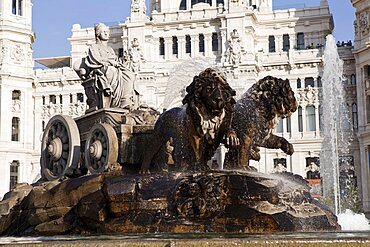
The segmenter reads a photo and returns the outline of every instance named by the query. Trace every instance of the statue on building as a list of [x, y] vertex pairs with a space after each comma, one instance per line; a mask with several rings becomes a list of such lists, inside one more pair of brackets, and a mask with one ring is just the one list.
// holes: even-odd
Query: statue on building
[[87, 101], [90, 111], [107, 107], [117, 107], [130, 109], [134, 104], [134, 88], [135, 74], [123, 65], [118, 59], [113, 49], [108, 44], [109, 34], [110, 36], [109, 27], [102, 23], [98, 23], [95, 27], [95, 31], [96, 43], [89, 48], [87, 57], [74, 63], [74, 68], [80, 77], [84, 80], [83, 85], [85, 88], [85, 92], [88, 98]]
[[361, 13], [359, 19], [359, 23], [360, 29], [362, 33], [366, 33], [368, 32], [370, 28], [369, 21], [369, 16], [366, 12], [362, 12], [364, 13]]
[[226, 51], [226, 61], [233, 65], [238, 66], [241, 62], [242, 53], [243, 49], [241, 42], [241, 40], [237, 30], [235, 29], [234, 29], [231, 34], [231, 37], [228, 41], [228, 47]]
[[142, 12], [140, 13], [146, 14], [146, 7], [145, 0], [132, 0], [131, 7], [131, 12], [133, 13], [138, 12]]
[[131, 47], [129, 48], [127, 53], [125, 55], [125, 59], [127, 68], [136, 73], [141, 70], [141, 63], [146, 61], [145, 60], [139, 43], [139, 42], [137, 38], [134, 38], [131, 43]]

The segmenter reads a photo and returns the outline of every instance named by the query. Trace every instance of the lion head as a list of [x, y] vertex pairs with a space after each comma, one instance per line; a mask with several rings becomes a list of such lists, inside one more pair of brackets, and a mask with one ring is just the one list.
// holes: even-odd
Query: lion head
[[252, 97], [261, 102], [265, 105], [266, 109], [271, 109], [271, 113], [283, 117], [288, 117], [297, 110], [298, 104], [294, 95], [294, 93], [291, 87], [288, 79], [284, 80], [270, 76], [266, 76], [251, 87], [249, 91], [252, 95]]
[[231, 112], [233, 107], [236, 102], [233, 97], [237, 94], [228, 84], [225, 77], [217, 70], [212, 68], [208, 68], [202, 72], [198, 75], [194, 77], [192, 82], [186, 89], [187, 94], [184, 98], [182, 102], [184, 104], [194, 105], [198, 107], [202, 106], [210, 112], [214, 116], [218, 115], [224, 110]]

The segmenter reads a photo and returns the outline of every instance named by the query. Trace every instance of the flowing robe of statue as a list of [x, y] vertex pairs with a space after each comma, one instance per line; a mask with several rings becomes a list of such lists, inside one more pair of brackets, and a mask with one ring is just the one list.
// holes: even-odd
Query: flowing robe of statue
[[135, 74], [118, 62], [114, 50], [109, 46], [105, 46], [101, 44], [97, 43], [92, 45], [89, 49], [88, 54], [86, 61], [87, 66], [96, 71], [98, 76], [96, 88], [102, 91], [106, 95], [110, 95], [112, 100], [111, 107], [119, 107], [124, 108], [129, 107], [133, 105], [134, 85], [135, 78]]

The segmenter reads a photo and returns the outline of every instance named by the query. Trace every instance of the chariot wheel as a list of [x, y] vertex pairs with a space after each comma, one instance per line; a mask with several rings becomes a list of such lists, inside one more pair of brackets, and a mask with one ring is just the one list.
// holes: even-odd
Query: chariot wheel
[[44, 131], [41, 146], [41, 167], [43, 176], [50, 181], [61, 178], [65, 175], [68, 168], [76, 169], [80, 154], [80, 137], [78, 128], [75, 122], [71, 117], [62, 115], [56, 115], [50, 119]]
[[117, 163], [118, 153], [118, 142], [116, 133], [111, 125], [105, 123], [101, 124], [100, 123], [94, 125], [89, 132], [87, 138], [85, 148], [85, 163], [87, 167], [91, 174], [100, 173], [105, 171], [113, 165]]

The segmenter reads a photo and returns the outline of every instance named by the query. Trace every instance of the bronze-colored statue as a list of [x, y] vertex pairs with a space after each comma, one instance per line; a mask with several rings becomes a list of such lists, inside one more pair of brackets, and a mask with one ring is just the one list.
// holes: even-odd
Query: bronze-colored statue
[[98, 23], [95, 27], [96, 44], [91, 45], [89, 49], [87, 57], [81, 60], [76, 61], [74, 68], [78, 74], [84, 81], [85, 92], [88, 98], [87, 102], [89, 106], [93, 110], [101, 108], [111, 107], [130, 108], [134, 103], [134, 88], [135, 74], [124, 66], [117, 58], [113, 49], [108, 44], [109, 35], [110, 35], [109, 27], [102, 23]]
[[236, 149], [231, 149], [227, 155], [226, 162], [226, 166], [230, 168], [235, 167], [247, 167], [250, 159], [259, 161], [260, 157], [258, 146], [261, 147], [283, 150], [286, 154], [292, 155], [294, 151], [293, 146], [285, 138], [274, 135], [270, 132], [275, 128], [279, 117], [289, 117], [297, 108], [297, 102], [288, 80], [284, 80], [270, 76], [267, 76], [256, 83], [250, 88], [236, 104], [234, 108], [232, 127], [236, 132], [240, 142], [240, 146]]
[[179, 171], [204, 170], [208, 169], [207, 162], [214, 155], [215, 151], [221, 142], [231, 147], [235, 147], [238, 143], [235, 133], [230, 127], [231, 123], [232, 111], [235, 101], [233, 97], [236, 93], [229, 85], [223, 75], [215, 69], [208, 68], [197, 76], [195, 76], [192, 83], [186, 88], [187, 94], [183, 100], [183, 107], [179, 107], [171, 109], [162, 114], [156, 123], [152, 139], [144, 158], [141, 171], [145, 173], [149, 170], [153, 158], [166, 143], [171, 139], [173, 143], [173, 149], [174, 169]]

